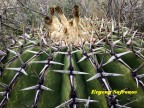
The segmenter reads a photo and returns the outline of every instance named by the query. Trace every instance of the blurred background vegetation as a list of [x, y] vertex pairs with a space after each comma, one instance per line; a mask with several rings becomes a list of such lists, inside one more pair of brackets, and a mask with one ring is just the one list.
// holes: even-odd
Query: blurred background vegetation
[[22, 33], [27, 30], [27, 32], [33, 30], [33, 29], [41, 26], [44, 25], [44, 17], [49, 14], [49, 7], [58, 5], [62, 7], [67, 17], [71, 17], [71, 13], [72, 7], [76, 4], [80, 5], [81, 11], [81, 17], [87, 17], [95, 19], [96, 18], [105, 18], [109, 19], [113, 18], [114, 19], [118, 22], [122, 23], [126, 26], [133, 29], [137, 29], [142, 32], [144, 32], [144, 0], [0, 0], [0, 14], [2, 18], [2, 33], [5, 34], [12, 34], [10, 33], [17, 34]]

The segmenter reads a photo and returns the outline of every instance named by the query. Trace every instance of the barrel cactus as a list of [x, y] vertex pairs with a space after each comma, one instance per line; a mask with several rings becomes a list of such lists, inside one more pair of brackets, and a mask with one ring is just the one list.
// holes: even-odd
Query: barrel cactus
[[0, 83], [0, 104], [1, 108], [30, 108], [28, 107], [37, 108], [144, 108], [144, 104], [143, 100], [144, 94], [144, 85], [143, 81], [144, 73], [144, 65], [143, 67], [144, 55], [143, 49], [144, 43], [143, 38], [144, 35], [136, 30], [134, 31], [122, 25], [124, 24], [117, 24], [115, 20], [113, 19], [84, 18], [80, 17], [79, 12], [79, 6], [75, 5], [72, 12], [73, 18], [68, 20], [59, 6], [50, 8], [51, 17], [45, 16], [45, 24], [44, 28], [36, 28], [33, 36], [32, 34], [25, 33], [19, 36], [5, 36], [5, 41], [1, 43], [0, 58], [0, 76], [1, 74]]

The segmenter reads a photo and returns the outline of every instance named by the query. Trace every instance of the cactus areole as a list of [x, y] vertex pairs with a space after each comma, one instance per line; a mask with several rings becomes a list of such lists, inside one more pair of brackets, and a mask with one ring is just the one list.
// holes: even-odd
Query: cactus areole
[[144, 73], [144, 68], [143, 64], [144, 60], [144, 38], [142, 33], [128, 28], [121, 24], [117, 28], [117, 22], [113, 19], [110, 20], [106, 19], [80, 17], [79, 6], [75, 5], [72, 11], [73, 19], [67, 19], [67, 18], [62, 10], [59, 6], [49, 8], [51, 16], [45, 17], [45, 24], [44, 28], [35, 28], [35, 32], [34, 35], [26, 33], [16, 37], [12, 36], [5, 36], [6, 42], [2, 42], [0, 49], [0, 108], [76, 108], [144, 108], [144, 85], [143, 81]]

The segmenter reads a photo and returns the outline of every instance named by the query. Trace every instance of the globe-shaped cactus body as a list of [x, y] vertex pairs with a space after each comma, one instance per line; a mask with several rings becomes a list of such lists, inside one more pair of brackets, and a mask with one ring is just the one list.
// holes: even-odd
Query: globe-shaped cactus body
[[16, 38], [8, 36], [6, 38], [8, 42], [5, 46], [1, 46], [0, 55], [0, 76], [1, 74], [0, 83], [0, 107], [3, 108], [30, 108], [28, 107], [37, 108], [144, 108], [144, 104], [143, 100], [144, 96], [144, 85], [143, 81], [144, 73], [144, 56], [143, 47], [144, 43], [143, 38], [143, 34], [125, 27], [120, 23], [118, 28], [116, 21], [112, 19], [112, 20], [93, 18], [84, 18], [80, 17], [79, 6], [75, 5], [73, 9], [73, 18], [68, 20], [59, 6], [50, 8], [51, 17], [47, 16], [45, 19], [45, 28], [36, 28], [34, 37], [30, 34], [25, 33]]

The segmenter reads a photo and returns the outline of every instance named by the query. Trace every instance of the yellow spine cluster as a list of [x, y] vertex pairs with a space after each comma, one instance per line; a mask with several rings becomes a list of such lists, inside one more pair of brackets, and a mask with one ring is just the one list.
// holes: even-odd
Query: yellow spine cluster
[[[51, 18], [46, 16], [45, 21], [48, 26], [49, 30], [49, 35], [50, 39], [54, 41], [55, 42], [60, 42], [60, 41], [64, 43], [65, 45], [69, 44], [80, 45], [84, 42], [86, 42], [90, 41], [91, 36], [92, 34], [92, 30], [89, 28], [92, 28], [92, 24], [91, 23], [87, 21], [82, 18], [80, 18], [79, 11], [79, 6], [77, 5], [75, 5], [73, 9], [72, 15], [73, 13], [73, 18], [71, 19], [67, 19], [62, 10], [59, 6], [58, 6], [54, 8], [52, 7], [50, 8]], [[55, 16], [55, 12], [59, 13], [58, 14], [59, 19]], [[95, 40], [94, 38], [93, 40]]]

